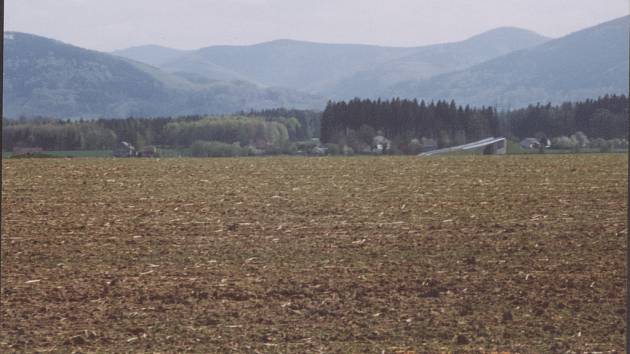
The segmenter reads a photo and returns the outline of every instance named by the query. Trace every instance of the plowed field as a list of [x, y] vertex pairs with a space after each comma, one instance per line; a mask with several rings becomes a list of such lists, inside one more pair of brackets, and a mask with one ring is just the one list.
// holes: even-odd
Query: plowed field
[[0, 352], [260, 352], [415, 352], [499, 350], [516, 352], [623, 351], [625, 334], [627, 207], [627, 155], [590, 155], [455, 157], [168, 159], [43, 159], [2, 161], [2, 260]]

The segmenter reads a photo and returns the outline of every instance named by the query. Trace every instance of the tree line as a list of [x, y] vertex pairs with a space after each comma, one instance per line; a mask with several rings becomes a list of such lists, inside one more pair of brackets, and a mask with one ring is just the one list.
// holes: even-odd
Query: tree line
[[500, 114], [501, 121], [505, 123], [505, 135], [518, 137], [520, 138], [542, 136], [550, 137], [569, 136], [579, 131], [589, 137], [606, 139], [627, 138], [629, 126], [628, 111], [628, 98], [624, 95], [606, 95], [595, 99], [589, 99], [575, 103], [567, 102], [557, 106], [538, 104]]
[[[473, 108], [446, 101], [429, 102], [397, 99], [389, 100], [354, 99], [349, 101], [329, 102], [323, 112], [280, 109], [244, 112], [233, 116], [210, 117], [202, 116], [83, 120], [74, 121], [42, 118], [9, 120], [3, 118], [2, 147], [5, 151], [18, 147], [40, 147], [46, 150], [102, 150], [113, 149], [123, 140], [139, 148], [150, 145], [161, 147], [190, 148], [196, 142], [196, 150], [214, 148], [247, 154], [292, 152], [298, 149], [309, 150], [318, 144], [311, 138], [320, 138], [322, 142], [337, 146], [340, 151], [369, 151], [377, 143], [391, 142], [392, 152], [414, 153], [427, 144], [442, 147], [462, 144], [492, 136], [505, 136], [514, 140], [530, 137], [545, 138], [556, 142], [558, 146], [584, 145], [582, 135], [601, 145], [606, 141], [626, 139], [628, 131], [628, 97], [624, 95], [607, 95], [599, 98], [553, 106], [538, 104], [515, 110], [498, 112], [492, 107]], [[229, 148], [209, 142], [219, 142], [233, 146]]]
[[[237, 143], [243, 146], [251, 146], [258, 149], [280, 151], [287, 148], [287, 143], [311, 138], [319, 130], [313, 126], [320, 123], [317, 112], [304, 111], [270, 110], [259, 112], [250, 112], [243, 115], [215, 117], [191, 116], [172, 118], [142, 118], [83, 120], [74, 121], [42, 118], [13, 120], [3, 119], [2, 146], [3, 150], [8, 151], [18, 147], [40, 147], [46, 150], [95, 150], [114, 149], [119, 142], [126, 141], [139, 148], [146, 146], [154, 146], [178, 148], [189, 148], [197, 141], [215, 141], [231, 144]], [[300, 113], [298, 118], [287, 114]]]
[[321, 130], [321, 138], [323, 142], [350, 146], [354, 151], [368, 149], [375, 136], [382, 136], [392, 140], [393, 149], [404, 150], [415, 144], [420, 145], [429, 139], [437, 143], [438, 148], [462, 144], [493, 136], [504, 136], [515, 140], [531, 137], [543, 139], [559, 138], [561, 142], [568, 138], [578, 136], [586, 136], [603, 140], [624, 139], [628, 133], [628, 98], [624, 95], [606, 95], [602, 97], [573, 103], [569, 102], [554, 106], [538, 104], [515, 110], [498, 112], [492, 107], [475, 108], [458, 106], [454, 101], [440, 101], [427, 103], [423, 101], [394, 99], [388, 100], [353, 99], [349, 101], [329, 102], [322, 115]]
[[320, 137], [321, 121], [321, 112], [309, 110], [304, 110], [280, 108], [268, 109], [256, 111], [242, 112], [239, 115], [251, 117], [263, 117], [267, 119], [279, 119], [281, 120], [286, 117], [290, 117], [296, 119], [299, 123], [299, 128], [296, 130], [294, 140], [298, 141], [302, 141]]
[[[322, 115], [321, 132], [321, 138], [322, 142], [350, 145], [354, 150], [367, 148], [373, 138], [369, 135], [379, 135], [398, 143], [407, 144], [423, 138], [436, 140], [438, 147], [444, 147], [474, 141], [490, 136], [498, 135], [500, 131], [498, 115], [492, 107], [475, 108], [458, 106], [455, 102], [440, 101], [427, 103], [423, 101], [400, 99], [386, 100], [354, 99], [348, 102], [329, 102]], [[395, 142], [394, 146], [401, 146]]]

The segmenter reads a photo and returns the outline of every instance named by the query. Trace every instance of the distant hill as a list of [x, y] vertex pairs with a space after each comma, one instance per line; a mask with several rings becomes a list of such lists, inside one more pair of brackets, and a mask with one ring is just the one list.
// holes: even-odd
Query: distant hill
[[325, 101], [318, 97], [280, 88], [265, 88], [243, 81], [215, 81], [190, 77], [190, 75], [174, 75], [142, 63], [69, 45], [55, 40], [23, 33], [7, 32], [4, 36], [4, 81], [3, 104], [5, 117], [16, 117], [21, 115], [71, 118], [76, 117], [115, 117], [229, 113], [243, 110], [281, 107], [310, 108], [320, 108]]
[[188, 72], [219, 80], [245, 80], [268, 86], [278, 86], [291, 88], [333, 98], [349, 98], [357, 96], [373, 96], [392, 84], [405, 80], [430, 77], [442, 73], [462, 69], [512, 51], [535, 46], [549, 39], [532, 32], [515, 28], [499, 28], [460, 42], [410, 48], [349, 44], [330, 44], [288, 40], [280, 40], [248, 46], [212, 46], [175, 56], [169, 61], [163, 61], [164, 54], [156, 50], [156, 57], [143, 60], [139, 55], [134, 55], [133, 49], [117, 52], [117, 54], [148, 63], [158, 63], [161, 68], [170, 72]]
[[628, 62], [630, 17], [627, 16], [553, 40], [519, 28], [498, 28], [459, 42], [407, 48], [349, 44], [330, 44], [282, 40], [246, 46], [214, 46], [191, 51], [185, 51], [157, 46], [143, 46], [116, 51], [114, 55], [84, 49], [50, 39], [22, 33], [5, 32], [4, 61], [5, 68], [3, 101], [5, 116], [98, 117], [163, 116], [194, 114], [218, 114], [272, 108], [322, 109], [327, 99], [341, 100], [356, 97], [396, 97], [432, 100], [455, 99], [459, 104], [490, 105], [500, 108], [517, 108], [531, 103], [586, 99], [613, 93], [628, 94]]
[[390, 90], [383, 92], [382, 96], [397, 96], [422, 99], [454, 99], [459, 103], [475, 105], [495, 105], [501, 108], [515, 108], [538, 102], [551, 102], [558, 103], [570, 100], [575, 101], [611, 93], [621, 93], [628, 94], [629, 65], [628, 61], [630, 17], [626, 16], [553, 40], [532, 48], [514, 52], [477, 65], [465, 70], [436, 76], [427, 80], [414, 80], [393, 85]]
[[234, 77], [269, 86], [279, 86], [314, 92], [314, 88], [328, 81], [343, 77], [354, 71], [365, 69], [375, 64], [393, 59], [414, 52], [413, 48], [399, 48], [349, 44], [327, 44], [288, 40], [277, 40], [275, 41], [246, 46], [213, 46], [201, 49], [178, 58], [161, 66], [168, 71], [189, 71], [208, 76], [210, 78], [220, 78], [225, 73], [231, 73]]
[[184, 56], [178, 57], [174, 62], [168, 62], [160, 67], [167, 72], [186, 73], [190, 76], [194, 75], [206, 78], [212, 80], [223, 80], [227, 81], [234, 80], [239, 80], [253, 82], [260, 84], [259, 80], [246, 74], [240, 73], [232, 70], [232, 69], [218, 65], [207, 60], [198, 52], [193, 52]]
[[507, 27], [492, 30], [459, 42], [434, 45], [416, 48], [412, 53], [390, 61], [380, 63], [368, 69], [356, 72], [351, 75], [320, 88], [317, 92], [329, 96], [348, 99], [355, 97], [375, 97], [382, 93], [385, 88], [402, 81], [426, 79], [439, 74], [450, 72], [467, 68], [493, 58], [519, 50], [536, 46], [550, 39], [527, 30]]
[[133, 47], [115, 51], [110, 54], [112, 54], [145, 63], [153, 66], [158, 67], [178, 57], [190, 52], [190, 51], [176, 49], [155, 45], [145, 45], [141, 46]]

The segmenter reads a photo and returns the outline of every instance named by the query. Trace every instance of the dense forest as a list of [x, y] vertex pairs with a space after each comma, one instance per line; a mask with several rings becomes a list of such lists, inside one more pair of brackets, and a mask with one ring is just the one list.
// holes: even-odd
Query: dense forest
[[627, 147], [628, 121], [628, 96], [607, 95], [599, 98], [556, 106], [539, 104], [512, 111], [498, 112], [492, 107], [475, 108], [458, 106], [455, 102], [440, 101], [427, 103], [423, 101], [394, 99], [385, 101], [355, 99], [348, 102], [329, 102], [324, 112], [280, 109], [244, 112], [237, 115], [216, 117], [190, 116], [174, 118], [142, 118], [83, 120], [57, 120], [40, 118], [11, 120], [3, 119], [2, 147], [5, 152], [18, 147], [39, 147], [45, 150], [106, 150], [115, 148], [123, 140], [137, 147], [152, 146], [175, 148], [190, 148], [201, 156], [212, 155], [209, 150], [216, 149], [220, 155], [235, 152], [239, 155], [269, 153], [292, 153], [298, 150], [311, 149], [318, 144], [312, 138], [320, 138], [322, 143], [327, 144], [330, 152], [342, 152], [373, 153], [376, 146], [386, 142], [389, 153], [416, 153], [422, 149], [458, 145], [492, 136], [504, 136], [516, 141], [528, 137], [551, 140], [558, 148], [586, 147], [588, 139], [596, 143], [593, 148], [614, 140], [614, 147]]
[[428, 138], [437, 140], [438, 146], [442, 147], [464, 143], [499, 134], [500, 130], [498, 116], [492, 107], [473, 108], [457, 106], [454, 102], [438, 101], [427, 104], [423, 101], [394, 99], [390, 101], [354, 99], [348, 102], [329, 102], [322, 116], [321, 141], [349, 145], [354, 149], [363, 150], [370, 142], [374, 135], [381, 135], [391, 140], [405, 144], [415, 139]]
[[531, 105], [525, 108], [500, 114], [501, 121], [506, 122], [504, 135], [519, 137], [531, 137], [542, 134], [548, 137], [565, 136], [580, 132], [584, 133], [588, 137], [608, 139], [619, 138], [627, 138], [629, 126], [628, 109], [628, 98], [624, 95], [606, 95], [597, 99], [590, 99], [585, 101], [574, 103], [567, 102], [559, 106], [545, 105]]
[[393, 149], [404, 153], [411, 146], [421, 144], [428, 139], [436, 141], [438, 148], [467, 143], [492, 136], [505, 136], [513, 140], [534, 137], [541, 139], [561, 138], [555, 140], [561, 141], [578, 133], [580, 137], [604, 139], [625, 139], [628, 133], [628, 98], [623, 95], [607, 95], [602, 97], [575, 103], [565, 103], [559, 106], [537, 104], [521, 109], [503, 112], [498, 112], [491, 107], [476, 108], [457, 106], [455, 102], [440, 101], [427, 103], [423, 101], [394, 99], [390, 101], [354, 99], [348, 102], [329, 102], [322, 117], [321, 140], [327, 142], [350, 146], [355, 150], [365, 150], [369, 145], [373, 136], [381, 135], [393, 141]]

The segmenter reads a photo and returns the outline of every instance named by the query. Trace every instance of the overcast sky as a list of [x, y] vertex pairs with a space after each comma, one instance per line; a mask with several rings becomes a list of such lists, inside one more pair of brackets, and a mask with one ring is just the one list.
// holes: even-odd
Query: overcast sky
[[184, 49], [190, 49], [219, 44], [250, 44], [282, 38], [335, 43], [356, 43], [398, 46], [413, 46], [460, 40], [496, 27], [511, 26], [529, 29], [547, 36], [556, 37], [615, 18], [629, 14], [629, 0], [5, 0], [5, 30], [27, 32], [57, 39], [86, 48], [107, 51], [145, 44], [155, 44]]

